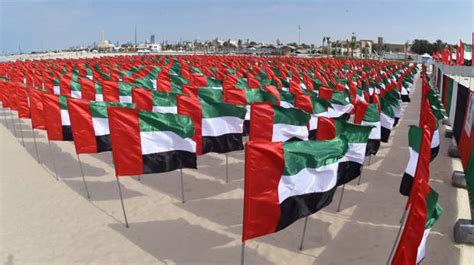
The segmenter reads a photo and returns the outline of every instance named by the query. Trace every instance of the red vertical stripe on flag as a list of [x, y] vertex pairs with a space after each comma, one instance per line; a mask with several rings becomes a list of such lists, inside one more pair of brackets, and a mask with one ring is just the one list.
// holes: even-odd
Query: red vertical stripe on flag
[[193, 139], [196, 143], [196, 154], [201, 156], [202, 152], [202, 110], [200, 104], [199, 99], [193, 97], [181, 96], [177, 96], [177, 104], [178, 114], [185, 115], [191, 118], [193, 122], [194, 128], [194, 132]]
[[359, 100], [361, 101], [357, 101], [355, 109], [354, 123], [357, 124], [361, 124], [363, 119], [365, 115], [365, 113], [368, 107], [368, 103], [365, 101]]
[[333, 120], [329, 118], [325, 117], [318, 117], [318, 123], [317, 127], [316, 140], [320, 141], [329, 140], [330, 140], [336, 137], [336, 128]]
[[250, 129], [249, 140], [254, 141], [272, 141], [273, 131], [274, 116], [274, 112], [271, 103], [251, 103], [250, 124]]
[[136, 103], [136, 108], [140, 110], [152, 111], [153, 107], [153, 98], [152, 91], [145, 89], [133, 88], [132, 91], [132, 101], [135, 105]]
[[59, 96], [48, 94], [43, 94], [43, 107], [44, 107], [43, 111], [45, 119], [47, 134], [49, 140], [59, 140], [59, 141], [63, 140], [62, 126], [60, 109]]
[[44, 130], [46, 129], [44, 116], [43, 111], [43, 97], [42, 94], [44, 93], [39, 90], [34, 89], [30, 89], [29, 92], [30, 103], [30, 107], [32, 126], [33, 129], [37, 129]]
[[134, 109], [118, 107], [108, 107], [109, 124], [113, 158], [116, 176], [131, 176], [143, 174], [143, 159], [141, 145], [139, 121], [138, 110]]
[[103, 90], [103, 95], [104, 101], [109, 102], [119, 102], [119, 87], [118, 82], [114, 81], [104, 81], [103, 84], [102, 88]]
[[68, 98], [67, 106], [68, 106], [69, 115], [71, 124], [71, 128], [75, 146], [76, 152], [77, 154], [86, 153], [97, 153], [97, 143], [95, 135], [89, 101], [77, 99]]
[[242, 236], [242, 241], [275, 232], [281, 215], [279, 202], [278, 187], [284, 165], [283, 143], [261, 142], [250, 141], [246, 144], [245, 153], [245, 172], [244, 195], [243, 229]]
[[28, 102], [28, 92], [26, 88], [21, 85], [17, 85], [16, 87], [16, 91], [17, 95], [16, 98], [19, 118], [30, 118], [30, 112]]
[[96, 92], [95, 83], [91, 80], [87, 78], [81, 77], [80, 76], [79, 81], [81, 85], [81, 98], [86, 100], [95, 101], [96, 99]]

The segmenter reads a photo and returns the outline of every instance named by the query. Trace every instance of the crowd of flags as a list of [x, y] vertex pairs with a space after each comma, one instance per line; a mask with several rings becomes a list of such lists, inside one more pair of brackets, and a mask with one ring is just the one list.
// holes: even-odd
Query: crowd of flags
[[[31, 119], [33, 129], [46, 130], [48, 141], [73, 141], [77, 155], [112, 151], [116, 177], [167, 172], [185, 168], [198, 169], [197, 156], [212, 152], [224, 154], [245, 149], [245, 179], [242, 241], [279, 231], [299, 219], [313, 214], [331, 203], [336, 189], [360, 176], [365, 158], [376, 155], [381, 144], [390, 141], [390, 133], [402, 115], [403, 105], [409, 102], [417, 66], [395, 62], [323, 58], [309, 59], [282, 57], [229, 56], [173, 56], [152, 55], [146, 56], [123, 56], [83, 59], [26, 60], [0, 64], [0, 99], [2, 106], [18, 112], [19, 118]], [[407, 206], [407, 221], [392, 264], [416, 264], [399, 262], [413, 254], [412, 232], [405, 232], [415, 221], [426, 220], [426, 230], [430, 229], [441, 210], [436, 203], [437, 193], [429, 187], [429, 167], [425, 163], [436, 156], [439, 145], [438, 121], [444, 117], [437, 92], [430, 88], [424, 68], [422, 74], [423, 99], [419, 126], [411, 126], [409, 134], [410, 159], [399, 191], [404, 195], [409, 195]], [[419, 243], [415, 249], [423, 248]]]
[[461, 65], [472, 66], [472, 45], [460, 41], [458, 45], [451, 46], [451, 45], [444, 49], [440, 51], [433, 52], [432, 56], [434, 60], [438, 61], [446, 65]]

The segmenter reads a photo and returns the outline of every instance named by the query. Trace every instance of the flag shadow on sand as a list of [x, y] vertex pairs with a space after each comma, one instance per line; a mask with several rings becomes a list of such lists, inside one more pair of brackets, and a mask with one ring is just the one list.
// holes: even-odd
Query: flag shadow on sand
[[[109, 226], [121, 234], [136, 245], [159, 260], [164, 262], [169, 261], [178, 264], [239, 264], [240, 260], [240, 241], [204, 228], [201, 226], [191, 224], [183, 219], [170, 220], [132, 223], [130, 228], [126, 228], [121, 224], [110, 224]], [[245, 264], [257, 264], [261, 265], [272, 264], [256, 253], [252, 248], [247, 248]], [[231, 243], [235, 240], [235, 244]]]

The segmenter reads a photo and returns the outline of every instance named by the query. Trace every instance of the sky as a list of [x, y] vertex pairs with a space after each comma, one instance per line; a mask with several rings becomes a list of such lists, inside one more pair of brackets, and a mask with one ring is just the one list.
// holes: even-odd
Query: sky
[[0, 54], [19, 53], [19, 46], [23, 52], [59, 49], [99, 42], [103, 30], [106, 38], [113, 42], [123, 43], [134, 40], [134, 30], [136, 24], [138, 41], [142, 42], [149, 39], [154, 33], [157, 43], [166, 40], [173, 43], [181, 40], [233, 39], [254, 40], [266, 43], [276, 43], [277, 38], [284, 43], [298, 42], [298, 25], [301, 25], [301, 42], [321, 45], [324, 36], [330, 36], [332, 40], [346, 40], [354, 33], [358, 39], [367, 39], [376, 41], [380, 35], [386, 43], [402, 43], [416, 39], [425, 39], [432, 41], [439, 39], [449, 43], [458, 43], [460, 39], [470, 44], [474, 27], [474, 0], [352, 0], [297, 0], [293, 1], [269, 0], [137, 0], [0, 0]]

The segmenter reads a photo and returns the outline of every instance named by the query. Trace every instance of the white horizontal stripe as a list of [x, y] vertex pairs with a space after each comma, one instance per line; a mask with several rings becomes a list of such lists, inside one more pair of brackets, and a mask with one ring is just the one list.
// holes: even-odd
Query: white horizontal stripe
[[294, 108], [294, 104], [293, 106], [291, 103], [284, 101], [280, 101], [280, 106], [286, 108]]
[[362, 121], [362, 125], [370, 125], [374, 126], [371, 131], [369, 137], [369, 139], [377, 140], [381, 139], [381, 126], [380, 122], [370, 122]]
[[440, 145], [440, 140], [439, 131], [440, 130], [436, 129], [433, 134], [432, 138], [431, 147], [432, 148], [436, 147]]
[[153, 112], [166, 113], [178, 114], [177, 113], [177, 106], [153, 106], [152, 109]]
[[59, 95], [60, 93], [60, 87], [58, 86], [53, 86], [53, 92], [55, 95]]
[[249, 121], [250, 120], [251, 106], [252, 105], [246, 105], [246, 111], [247, 109], [246, 113], [245, 120]]
[[101, 94], [96, 94], [95, 97], [95, 101], [99, 101], [102, 102], [103, 100], [103, 95]]
[[309, 122], [309, 130], [316, 130], [318, 126], [317, 127], [318, 123], [318, 116], [314, 114], [311, 114]]
[[92, 120], [94, 131], [96, 136], [108, 135], [110, 134], [109, 127], [109, 123], [107, 118], [97, 118], [93, 117]]
[[362, 165], [364, 161], [366, 148], [367, 143], [348, 143], [348, 149], [346, 153], [343, 158], [340, 159], [340, 163], [341, 162], [349, 161], [358, 163]]
[[237, 117], [227, 116], [221, 116], [223, 117], [211, 118], [202, 118], [202, 136], [218, 136], [226, 134], [243, 133], [243, 124], [244, 120]]
[[79, 91], [71, 90], [71, 97], [74, 98], [80, 99], [82, 98], [81, 95], [81, 91]]
[[119, 102], [122, 103], [132, 103], [132, 97], [130, 96], [119, 96]]
[[282, 176], [278, 185], [279, 203], [282, 203], [286, 199], [290, 197], [295, 196], [312, 193], [320, 193], [328, 191], [335, 187], [337, 180], [337, 176], [338, 162], [317, 168], [306, 168], [302, 170], [295, 175], [289, 176]]
[[306, 126], [298, 126], [286, 124], [273, 124], [273, 129], [272, 142], [284, 142], [294, 137], [298, 138], [302, 140], [307, 140], [308, 138], [308, 130]]
[[155, 80], [151, 80], [154, 91], [155, 90], [157, 89], [157, 85], [156, 78]]
[[424, 258], [426, 254], [426, 245], [427, 239], [430, 233], [430, 228], [426, 229], [425, 228], [422, 240], [418, 248], [417, 255], [417, 260], [416, 262], [417, 264], [421, 262]]
[[394, 117], [399, 118], [400, 118], [402, 113], [402, 109], [403, 108], [399, 107], [392, 106], [392, 110], [394, 111]]
[[405, 172], [413, 177], [415, 176], [416, 168], [418, 160], [419, 154], [414, 150], [410, 147], [409, 146], [409, 150], [410, 156], [409, 154], [409, 159]]
[[64, 126], [69, 126], [71, 125], [70, 120], [69, 114], [67, 110], [60, 109], [62, 110], [60, 110], [61, 120], [61, 124]]
[[348, 113], [352, 110], [353, 106], [352, 104], [341, 105], [339, 104], [332, 104], [332, 108], [329, 108], [327, 114], [328, 117], [332, 118], [336, 118], [346, 113]]
[[393, 128], [394, 120], [394, 119], [383, 113], [381, 113], [380, 118], [380, 122], [382, 127], [386, 128], [391, 130]]
[[196, 143], [190, 138], [182, 138], [174, 132], [170, 131], [153, 131], [151, 132], [140, 132], [142, 153], [143, 155], [150, 154], [165, 152], [169, 151], [178, 150], [192, 152], [196, 152]]

